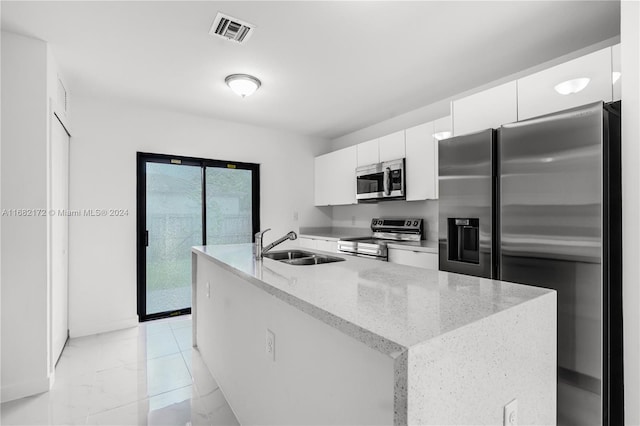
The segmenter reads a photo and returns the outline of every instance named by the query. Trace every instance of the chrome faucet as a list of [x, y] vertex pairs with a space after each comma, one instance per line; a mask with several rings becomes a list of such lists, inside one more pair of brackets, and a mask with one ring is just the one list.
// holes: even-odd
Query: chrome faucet
[[291, 231], [284, 236], [271, 243], [265, 247], [263, 245], [263, 234], [270, 230], [272, 228], [268, 228], [255, 234], [255, 259], [258, 260], [262, 259], [263, 255], [276, 246], [289, 239], [293, 240], [297, 239], [297, 234], [293, 231]]

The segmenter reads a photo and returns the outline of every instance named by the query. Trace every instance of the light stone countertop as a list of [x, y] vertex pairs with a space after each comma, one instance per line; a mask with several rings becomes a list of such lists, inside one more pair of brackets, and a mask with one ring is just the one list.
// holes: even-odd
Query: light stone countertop
[[253, 260], [252, 244], [192, 247], [192, 252], [212, 261], [270, 294], [379, 351], [395, 358], [411, 347], [534, 299], [554, 292], [546, 289], [383, 262], [351, 256], [342, 256], [346, 261], [316, 265], [292, 265], [265, 258], [260, 261]]

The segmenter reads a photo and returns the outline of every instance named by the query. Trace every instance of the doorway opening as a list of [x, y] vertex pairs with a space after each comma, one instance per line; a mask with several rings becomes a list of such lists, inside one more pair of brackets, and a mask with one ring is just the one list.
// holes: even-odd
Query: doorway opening
[[253, 243], [254, 234], [259, 231], [259, 165], [255, 164], [137, 152], [137, 295], [139, 320], [144, 321], [191, 313], [191, 247], [202, 245]]

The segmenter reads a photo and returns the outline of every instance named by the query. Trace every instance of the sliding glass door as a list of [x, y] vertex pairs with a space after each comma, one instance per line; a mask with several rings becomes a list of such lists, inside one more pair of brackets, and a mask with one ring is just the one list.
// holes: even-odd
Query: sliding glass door
[[138, 153], [138, 313], [141, 321], [170, 316], [191, 313], [191, 247], [196, 245], [249, 243], [253, 241], [253, 235], [259, 230], [259, 169], [257, 164], [240, 163], [142, 153]]

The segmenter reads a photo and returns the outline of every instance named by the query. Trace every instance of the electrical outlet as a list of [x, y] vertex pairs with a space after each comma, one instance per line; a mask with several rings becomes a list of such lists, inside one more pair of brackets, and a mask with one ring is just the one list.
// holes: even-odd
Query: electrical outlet
[[504, 419], [503, 426], [518, 426], [518, 408], [517, 399], [515, 399], [510, 402], [504, 406]]
[[267, 328], [266, 333], [266, 346], [265, 348], [267, 356], [273, 361], [275, 362], [275, 333]]
[[206, 297], [209, 298], [210, 298], [210, 282], [207, 282], [206, 285]]

